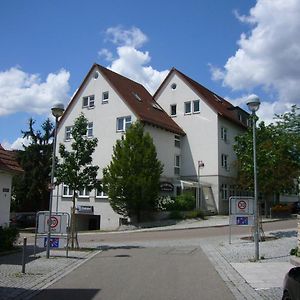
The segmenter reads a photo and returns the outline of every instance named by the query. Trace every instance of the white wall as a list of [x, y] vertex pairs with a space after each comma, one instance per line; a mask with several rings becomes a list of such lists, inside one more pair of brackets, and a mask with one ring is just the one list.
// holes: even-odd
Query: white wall
[[156, 147], [157, 154], [157, 158], [161, 161], [164, 167], [162, 176], [168, 178], [172, 178], [176, 175], [174, 173], [175, 155], [180, 155], [181, 149], [174, 146], [175, 134], [165, 130], [157, 128], [152, 126], [146, 125], [144, 130], [149, 133], [153, 139], [154, 144]]
[[[177, 116], [172, 119], [185, 131], [186, 135], [183, 139], [181, 156], [182, 154], [182, 159], [181, 176], [197, 176], [198, 166], [198, 161], [202, 160], [206, 166], [201, 171], [201, 176], [215, 176], [218, 172], [218, 162], [216, 158], [218, 155], [217, 114], [179, 77], [175, 74], [169, 78], [166, 86], [158, 96], [157, 101], [170, 116], [170, 105], [177, 104]], [[200, 113], [185, 115], [184, 112], [184, 102], [189, 101], [197, 100], [200, 99]], [[175, 90], [170, 87], [174, 82], [177, 86]]]
[[[0, 226], [7, 226], [9, 225], [10, 211], [11, 195], [11, 191], [12, 175], [7, 173], [3, 172], [0, 171]], [[8, 192], [2, 190], [4, 189], [8, 189]]]

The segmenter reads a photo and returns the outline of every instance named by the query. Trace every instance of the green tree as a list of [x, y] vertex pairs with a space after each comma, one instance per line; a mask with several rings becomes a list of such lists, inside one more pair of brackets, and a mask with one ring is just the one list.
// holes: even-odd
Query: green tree
[[31, 118], [29, 121], [29, 129], [26, 131], [22, 131], [24, 138], [28, 138], [31, 143], [27, 146], [23, 146], [24, 150], [20, 151], [16, 151], [16, 156], [19, 163], [25, 172], [23, 174], [14, 176], [12, 187], [12, 210], [17, 211], [32, 211], [47, 210], [49, 207], [49, 191], [48, 187], [50, 180], [51, 159], [52, 147], [51, 141], [53, 134], [53, 123], [48, 118], [41, 126], [41, 130], [35, 130], [34, 127], [35, 121]]
[[[280, 193], [293, 191], [295, 184], [295, 179], [299, 177], [300, 173], [300, 149], [299, 144], [295, 143], [295, 134], [294, 130], [288, 130], [286, 119], [280, 118], [280, 122], [276, 124], [271, 124], [267, 126], [262, 121], [258, 126], [257, 131], [257, 165], [258, 171], [257, 175], [259, 191], [267, 195], [275, 193]], [[245, 189], [253, 190], [253, 144], [252, 127], [246, 133], [237, 137], [234, 149], [237, 155], [238, 171], [238, 181], [240, 186]], [[293, 122], [288, 124], [294, 124]]]
[[71, 222], [71, 246], [74, 250], [75, 233], [76, 229], [76, 219], [75, 208], [76, 200], [78, 196], [78, 192], [84, 189], [90, 191], [95, 188], [99, 188], [100, 185], [97, 179], [97, 174], [99, 167], [91, 165], [92, 163], [92, 155], [95, 150], [98, 142], [97, 138], [86, 138], [88, 121], [82, 113], [75, 121], [74, 125], [72, 128], [72, 135], [73, 141], [71, 145], [71, 151], [68, 151], [64, 145], [60, 143], [59, 152], [62, 163], [58, 163], [56, 169], [56, 185], [63, 183], [67, 185], [74, 191], [72, 199]]
[[108, 194], [110, 203], [115, 212], [126, 217], [136, 217], [139, 223], [142, 217], [141, 213], [152, 211], [156, 208], [159, 189], [159, 180], [163, 170], [163, 166], [157, 158], [156, 150], [152, 139], [149, 134], [144, 132], [143, 126], [139, 121], [130, 126], [125, 135], [121, 140], [117, 140], [116, 144], [113, 149], [113, 153], [112, 160], [109, 165], [103, 172], [103, 184]]

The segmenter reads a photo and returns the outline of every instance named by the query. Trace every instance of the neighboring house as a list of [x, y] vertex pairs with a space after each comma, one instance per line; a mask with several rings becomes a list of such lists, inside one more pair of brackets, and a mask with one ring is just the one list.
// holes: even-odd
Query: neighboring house
[[16, 161], [14, 152], [5, 150], [0, 144], [0, 226], [8, 226], [9, 224], [10, 209], [11, 197], [12, 179], [13, 175], [23, 172], [22, 168], [20, 166]]
[[180, 172], [180, 178], [183, 182], [183, 185], [197, 187], [199, 183], [203, 187], [201, 196], [202, 202], [198, 205], [203, 209], [221, 213], [228, 213], [229, 204], [228, 200], [230, 196], [238, 194], [235, 184], [237, 173], [235, 166], [236, 156], [233, 150], [234, 138], [246, 130], [247, 126], [249, 114], [240, 108], [234, 106], [224, 99], [201, 85], [181, 72], [173, 68], [156, 92], [153, 97], [179, 126], [185, 131], [186, 135], [182, 138], [182, 142], [180, 162], [181, 167]]
[[[100, 166], [99, 181], [102, 177], [102, 171], [111, 161], [113, 149], [117, 139], [120, 139], [132, 122], [140, 120], [152, 137], [156, 148], [158, 158], [164, 165], [162, 180], [169, 182], [174, 176], [174, 157], [180, 154], [180, 149], [175, 144], [175, 139], [185, 135], [184, 131], [171, 119], [153, 99], [147, 90], [141, 85], [101, 66], [94, 64], [72, 99], [59, 123], [57, 143], [64, 143], [68, 151], [72, 142], [72, 125], [82, 111], [88, 120], [87, 137], [98, 137], [98, 145], [93, 155], [93, 164]], [[84, 190], [79, 193], [79, 198], [77, 202], [78, 224], [79, 228], [102, 229], [114, 229], [118, 227], [122, 218], [113, 211], [106, 196], [103, 192], [93, 191], [89, 193]], [[62, 184], [54, 191], [52, 211], [59, 211], [70, 212], [73, 191], [67, 186]]]
[[[184, 189], [190, 189], [197, 197], [197, 204], [203, 208], [217, 212], [226, 212], [228, 208], [229, 189], [233, 187], [236, 174], [232, 165], [235, 158], [232, 148], [234, 136], [245, 130], [246, 126], [247, 113], [231, 104], [208, 90], [175, 69], [172, 70], [153, 97], [149, 93], [142, 85], [94, 63], [73, 97], [59, 123], [57, 142], [62, 143], [69, 149], [72, 142], [72, 127], [76, 118], [83, 112], [88, 120], [87, 137], [98, 137], [98, 145], [93, 155], [93, 164], [99, 166], [99, 181], [102, 177], [102, 170], [110, 163], [116, 139], [120, 139], [132, 122], [140, 120], [152, 137], [156, 148], [158, 159], [165, 165], [161, 179], [161, 190], [163, 195], [177, 195]], [[79, 229], [116, 229], [122, 220], [122, 216], [117, 215], [110, 206], [107, 196], [103, 192], [93, 191], [89, 193], [84, 190], [79, 193], [79, 197], [76, 203], [77, 208]], [[62, 184], [54, 190], [52, 211], [59, 211], [70, 212], [73, 192], [66, 185]], [[200, 184], [204, 193], [200, 205], [198, 174], [200, 170]], [[204, 167], [198, 170], [198, 163], [201, 159], [204, 163]]]

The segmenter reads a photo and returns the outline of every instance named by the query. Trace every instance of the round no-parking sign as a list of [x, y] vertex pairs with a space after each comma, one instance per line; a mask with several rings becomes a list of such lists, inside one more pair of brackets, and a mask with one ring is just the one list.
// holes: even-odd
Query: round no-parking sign
[[45, 218], [46, 224], [45, 228], [49, 226], [49, 222], [50, 224], [51, 232], [60, 233], [61, 227], [61, 216], [59, 215], [54, 215], [56, 216], [51, 216], [51, 218], [47, 217]]

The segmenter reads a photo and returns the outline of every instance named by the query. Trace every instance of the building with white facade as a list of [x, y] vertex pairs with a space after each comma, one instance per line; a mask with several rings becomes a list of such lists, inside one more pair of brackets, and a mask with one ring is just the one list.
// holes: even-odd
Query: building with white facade
[[[141, 121], [144, 125], [145, 130], [149, 132], [156, 147], [157, 156], [164, 166], [161, 182], [162, 193], [176, 195], [183, 189], [192, 189], [197, 197], [197, 205], [204, 209], [222, 213], [228, 211], [228, 199], [230, 192], [233, 188], [236, 175], [233, 165], [235, 158], [232, 148], [234, 136], [245, 130], [246, 126], [247, 113], [231, 104], [175, 69], [171, 70], [168, 76], [153, 96], [141, 85], [127, 78], [96, 64], [94, 64], [71, 100], [59, 124], [57, 139], [58, 144], [63, 143], [69, 149], [72, 142], [72, 126], [76, 118], [83, 112], [88, 121], [87, 137], [98, 137], [98, 145], [93, 155], [93, 164], [99, 166], [99, 181], [102, 177], [102, 170], [110, 163], [116, 139], [120, 139], [131, 123], [137, 120]], [[98, 191], [88, 192], [84, 190], [79, 193], [77, 204], [77, 217], [79, 229], [115, 229], [119, 226], [122, 216], [117, 215], [112, 209], [106, 195]], [[62, 184], [53, 192], [53, 211], [70, 212], [72, 204], [72, 192], [67, 186]], [[204, 167], [198, 168], [198, 161], [204, 162]]]
[[15, 159], [14, 152], [5, 150], [0, 144], [0, 226], [9, 226], [10, 213], [11, 195], [11, 191], [12, 179], [13, 175], [23, 172], [22, 168], [19, 165]]

